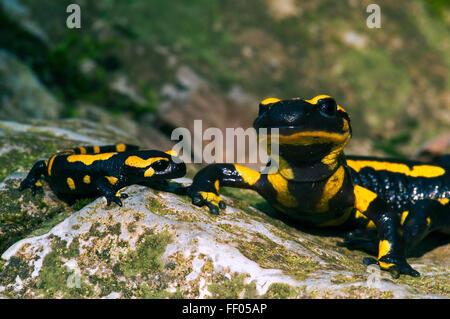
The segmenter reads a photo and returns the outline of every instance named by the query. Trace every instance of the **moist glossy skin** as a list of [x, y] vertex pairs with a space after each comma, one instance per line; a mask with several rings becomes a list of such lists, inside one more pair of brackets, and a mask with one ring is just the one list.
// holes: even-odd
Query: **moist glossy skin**
[[373, 230], [367, 237], [355, 238], [356, 231], [348, 239], [338, 244], [354, 249], [378, 250], [378, 260], [365, 260], [366, 263], [378, 263], [381, 268], [389, 271], [395, 276], [402, 274], [420, 276], [406, 261], [405, 252], [406, 248], [417, 243], [432, 231], [448, 229], [450, 225], [450, 168], [443, 165], [367, 157], [345, 156], [343, 150], [352, 136], [349, 115], [328, 95], [320, 95], [308, 100], [299, 99], [283, 100], [270, 98], [261, 102], [258, 116], [254, 122], [254, 128], [279, 128], [279, 153], [278, 170], [264, 174], [237, 164], [213, 164], [207, 166], [197, 173], [188, 192], [195, 205], [207, 205], [213, 214], [226, 207], [218, 195], [220, 186], [226, 186], [253, 189], [263, 196], [274, 208], [302, 225], [317, 227], [336, 227]]
[[134, 184], [141, 184], [148, 185], [155, 182], [184, 176], [186, 171], [185, 164], [180, 160], [175, 161], [172, 151], [165, 152], [154, 150], [140, 150], [137, 146], [122, 144], [115, 145], [78, 147], [73, 149], [65, 150], [50, 157], [48, 161], [38, 161], [30, 171], [28, 175], [21, 183], [19, 190], [31, 188], [33, 196], [37, 190], [42, 190], [40, 178], [43, 175], [56, 195], [71, 205], [76, 198], [102, 194], [107, 200], [108, 206], [112, 201], [122, 206], [121, 200], [129, 195], [117, 192], [123, 187]]

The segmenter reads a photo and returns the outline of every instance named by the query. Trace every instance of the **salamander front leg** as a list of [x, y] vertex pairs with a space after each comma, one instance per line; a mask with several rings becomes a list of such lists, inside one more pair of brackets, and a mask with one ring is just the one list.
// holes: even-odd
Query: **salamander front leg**
[[46, 162], [42, 160], [35, 163], [25, 179], [22, 181], [18, 189], [20, 191], [21, 191], [27, 188], [30, 188], [33, 196], [35, 195], [37, 191], [42, 192], [43, 192], [42, 185], [41, 181], [40, 180], [41, 175], [45, 175], [45, 172], [47, 168]]
[[192, 202], [194, 205], [201, 206], [206, 205], [212, 214], [218, 214], [220, 209], [225, 209], [226, 205], [219, 196], [219, 187], [223, 186], [254, 189], [254, 184], [259, 180], [260, 176], [259, 172], [240, 165], [232, 164], [211, 164], [199, 171], [194, 178], [192, 184], [188, 190], [188, 195], [192, 198]]
[[120, 206], [122, 206], [122, 202], [121, 199], [129, 198], [128, 197], [128, 195], [124, 193], [120, 193], [116, 190], [118, 189], [112, 185], [110, 180], [105, 177], [102, 177], [95, 182], [95, 183], [98, 189], [102, 195], [106, 198], [107, 202], [107, 206], [108, 206], [113, 202], [114, 202]]

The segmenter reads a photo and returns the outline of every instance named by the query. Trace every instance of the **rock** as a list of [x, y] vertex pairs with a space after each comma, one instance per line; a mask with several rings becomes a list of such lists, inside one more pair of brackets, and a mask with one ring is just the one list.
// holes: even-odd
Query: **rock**
[[136, 122], [129, 116], [127, 114], [115, 115], [102, 108], [98, 106], [87, 103], [81, 102], [77, 106], [77, 115], [82, 118], [91, 121], [98, 123], [102, 125], [106, 125], [111, 127], [115, 127], [133, 136], [137, 136], [139, 128]]
[[42, 228], [51, 227], [87, 203], [86, 201], [80, 201], [72, 207], [67, 206], [57, 199], [44, 182], [44, 195], [39, 194], [33, 198], [28, 191], [20, 192], [16, 190], [20, 182], [26, 175], [36, 161], [43, 158], [47, 158], [58, 150], [83, 145], [99, 145], [120, 142], [136, 143], [136, 140], [127, 134], [111, 127], [103, 126], [92, 122], [80, 120], [64, 120], [66, 121], [44, 122], [35, 121], [27, 123], [0, 121], [0, 251], [4, 251], [7, 247], [19, 239], [30, 234], [38, 227]]
[[170, 141], [168, 137], [153, 127], [149, 125], [142, 125], [139, 129], [139, 137], [143, 144], [144, 145], [149, 148], [163, 150], [165, 151], [171, 149], [176, 142]]
[[130, 80], [124, 75], [119, 75], [111, 84], [111, 88], [116, 91], [127, 96], [131, 100], [137, 104], [142, 105], [146, 103], [146, 100], [141, 96], [139, 94], [135, 88], [130, 84]]
[[[182, 68], [178, 73], [179, 76], [177, 84], [182, 88], [178, 89], [175, 85], [167, 84], [163, 87], [161, 93], [167, 100], [162, 103], [158, 106], [157, 113], [158, 120], [170, 127], [176, 128], [177, 127], [187, 128], [191, 133], [191, 145], [195, 145], [194, 139], [200, 140], [203, 147], [212, 142], [210, 139], [202, 139], [205, 130], [209, 128], [218, 128], [225, 137], [227, 127], [236, 129], [241, 128], [245, 130], [252, 127], [253, 120], [258, 112], [258, 103], [254, 97], [248, 94], [238, 86], [234, 86], [227, 95], [222, 94], [205, 84], [205, 81], [187, 68]], [[229, 143], [223, 143], [223, 148], [217, 151], [225, 161], [228, 151], [236, 155], [235, 145], [230, 146]], [[201, 130], [195, 130], [195, 120], [201, 120]], [[195, 135], [197, 131], [202, 134], [201, 136]]]
[[181, 66], [177, 71], [176, 75], [176, 79], [179, 85], [184, 89], [190, 91], [196, 90], [202, 87], [206, 87], [208, 86], [205, 80], [203, 79], [193, 71], [190, 67], [186, 66]]
[[48, 91], [39, 81], [32, 71], [12, 54], [4, 50], [0, 50], [0, 119], [15, 120], [20, 120], [25, 118], [46, 119], [54, 119], [58, 118], [62, 110], [62, 106]]
[[450, 154], [450, 132], [446, 132], [428, 141], [421, 146], [417, 152], [414, 157], [419, 160], [427, 162], [439, 162], [440, 157], [444, 156], [446, 154]]
[[44, 30], [40, 27], [40, 23], [34, 20], [30, 13], [29, 8], [18, 1], [14, 0], [1, 0], [0, 3], [1, 9], [13, 19], [18, 22], [23, 29], [37, 37], [43, 42], [48, 43], [49, 41], [48, 36]]
[[266, 0], [266, 4], [269, 8], [268, 13], [276, 20], [280, 20], [285, 19], [289, 17], [297, 17], [301, 15], [302, 11], [301, 7], [296, 4], [294, 0], [280, 0], [276, 1], [270, 0]]
[[360, 49], [364, 48], [367, 44], [367, 38], [358, 33], [353, 30], [348, 30], [342, 35], [343, 41], [349, 45], [357, 48]]
[[[277, 298], [430, 298], [449, 296], [448, 276], [450, 271], [448, 260], [449, 245], [438, 248], [420, 258], [410, 259], [411, 264], [423, 274], [420, 278], [402, 277], [395, 279], [373, 267], [366, 268], [361, 261], [365, 254], [336, 246], [337, 236], [321, 236], [303, 232], [269, 216], [270, 212], [257, 196], [245, 191], [237, 191], [244, 200], [223, 196], [229, 207], [219, 216], [209, 214], [206, 209], [193, 206], [188, 197], [134, 185], [123, 190], [130, 195], [122, 207], [115, 206], [107, 207], [104, 198], [99, 198], [67, 217], [47, 232], [18, 241], [3, 253], [0, 277], [0, 293], [9, 298], [165, 298], [252, 298], [256, 297]], [[175, 181], [187, 185], [192, 181], [184, 178]], [[267, 210], [268, 214], [258, 210], [254, 206]]]
[[232, 101], [238, 104], [243, 105], [259, 105], [260, 100], [255, 96], [245, 91], [241, 86], [237, 85], [233, 85], [227, 95], [228, 98]]

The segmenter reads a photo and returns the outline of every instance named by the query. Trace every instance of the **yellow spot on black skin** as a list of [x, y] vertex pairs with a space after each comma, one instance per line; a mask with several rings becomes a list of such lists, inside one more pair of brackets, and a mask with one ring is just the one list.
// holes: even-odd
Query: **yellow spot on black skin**
[[91, 182], [90, 176], [89, 175], [85, 175], [83, 178], [83, 182], [86, 184], [90, 184]]
[[108, 180], [111, 185], [115, 185], [117, 183], [118, 179], [119, 178], [109, 176], [105, 176], [107, 180]]
[[206, 201], [216, 206], [219, 206], [219, 204], [222, 200], [219, 196], [211, 192], [199, 192], [199, 193], [203, 198]]
[[42, 187], [43, 186], [42, 182], [38, 180], [37, 182], [36, 180], [35, 186]]
[[48, 171], [48, 175], [51, 176], [51, 172], [54, 160], [55, 159], [57, 155], [53, 155], [50, 159], [47, 166]]
[[[309, 100], [304, 100], [307, 102], [314, 105], [317, 104], [318, 101], [322, 99], [328, 98], [332, 98], [331, 96], [327, 95], [319, 95]], [[337, 105], [337, 109], [343, 112], [347, 113], [344, 108], [339, 105]]]
[[400, 224], [403, 225], [409, 213], [409, 211], [404, 211], [401, 216]]
[[297, 207], [298, 203], [294, 196], [289, 192], [288, 185], [288, 180], [283, 177], [282, 175], [278, 174], [270, 174], [266, 176], [268, 181], [275, 190], [277, 193], [276, 198], [278, 202], [287, 207]]
[[348, 143], [346, 143], [333, 148], [331, 152], [321, 160], [322, 163], [330, 167], [330, 169], [334, 169], [338, 164], [338, 162], [337, 160], [342, 153], [344, 148], [347, 144]]
[[385, 256], [390, 252], [391, 248], [391, 244], [386, 240], [381, 240], [379, 243], [378, 263], [382, 269], [388, 269], [393, 266], [395, 265], [391, 263], [387, 263], [379, 260]]
[[322, 195], [319, 201], [316, 206], [317, 212], [325, 212], [329, 211], [329, 200], [337, 194], [341, 188], [345, 177], [345, 170], [343, 166], [340, 166], [336, 171], [327, 181], [324, 187]]
[[346, 132], [347, 131], [349, 131], [349, 124], [347, 120], [345, 119], [343, 119], [343, 125], [342, 130]]
[[168, 158], [160, 157], [153, 157], [146, 160], [143, 159], [137, 156], [130, 156], [126, 159], [125, 164], [131, 167], [141, 168], [145, 168], [149, 166], [157, 161], [161, 160], [168, 161]]
[[79, 147], [78, 148], [80, 152], [80, 154], [86, 154], [87, 152], [86, 148], [81, 146]]
[[367, 219], [369, 218], [360, 212], [361, 211], [355, 210], [355, 215], [353, 216], [357, 219], [361, 218], [369, 221], [368, 222], [365, 227], [367, 229], [376, 229], [375, 223], [371, 220], [369, 220]]
[[449, 203], [450, 199], [446, 198], [442, 199], [437, 200], [443, 205], [445, 205]]
[[387, 263], [380, 261], [378, 261], [380, 268], [383, 269], [387, 270], [393, 266], [395, 265], [391, 263]]
[[366, 229], [376, 229], [376, 225], [375, 224], [371, 219], [366, 226]]
[[216, 180], [214, 183], [214, 185], [216, 192], [219, 192], [219, 180]]
[[356, 207], [358, 211], [363, 213], [366, 212], [370, 204], [373, 200], [377, 198], [377, 194], [365, 188], [358, 185], [357, 184], [354, 188], [355, 202], [355, 207]]
[[169, 155], [174, 156], [178, 156], [178, 153], [176, 151], [172, 150], [169, 150], [164, 153], [167, 153]]
[[107, 160], [116, 154], [118, 153], [114, 152], [111, 152], [113, 153], [104, 153], [93, 155], [71, 155], [67, 157], [67, 161], [70, 162], [81, 162], [85, 164], [86, 165], [91, 165], [94, 161], [98, 161]]
[[280, 99], [276, 98], [267, 98], [260, 102], [263, 106], [264, 105], [275, 103], [280, 101]]
[[98, 146], [93, 146], [93, 152], [97, 154], [100, 153], [100, 147]]
[[[291, 167], [287, 161], [285, 161], [281, 156], [279, 159], [279, 165], [278, 172], [285, 178], [289, 180], [291, 180], [295, 178], [294, 173]], [[275, 171], [274, 173], [276, 173]]]
[[253, 186], [259, 179], [261, 175], [259, 172], [252, 169], [248, 168], [247, 167], [235, 164], [235, 169], [237, 170], [239, 174], [242, 178], [248, 185]]
[[395, 173], [400, 173], [408, 176], [415, 177], [420, 177], [431, 178], [441, 176], [445, 174], [445, 169], [441, 167], [437, 166], [429, 165], [416, 165], [411, 168], [404, 164], [399, 163], [395, 163], [384, 161], [356, 160], [347, 160], [347, 164], [357, 172], [366, 167], [369, 167], [375, 170], [384, 170]]
[[68, 187], [72, 190], [75, 190], [76, 188], [75, 183], [73, 179], [69, 177], [68, 179], [67, 177], [67, 181], [66, 179]]
[[117, 144], [116, 147], [116, 151], [118, 152], [122, 152], [126, 150], [126, 145], [121, 143], [119, 144]]
[[331, 98], [331, 96], [322, 94], [323, 95], [318, 95], [311, 99], [307, 100], [304, 100], [307, 102], [311, 104], [317, 104], [318, 101], [322, 99], [329, 98]]
[[391, 244], [386, 240], [381, 240], [379, 243], [379, 248], [378, 259], [382, 258], [383, 257], [388, 254], [391, 248]]
[[150, 177], [154, 175], [155, 172], [153, 168], [149, 167], [151, 168], [149, 168], [144, 172], [144, 176], [146, 177]]
[[359, 211], [357, 209], [355, 212], [355, 218], [358, 218], [356, 219], [360, 218], [367, 219], [367, 217]]

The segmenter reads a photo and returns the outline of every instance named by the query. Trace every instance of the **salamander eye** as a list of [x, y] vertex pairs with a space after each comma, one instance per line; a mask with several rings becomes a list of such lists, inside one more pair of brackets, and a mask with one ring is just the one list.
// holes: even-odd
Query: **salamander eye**
[[325, 99], [319, 100], [317, 104], [318, 104], [319, 110], [321, 114], [327, 117], [332, 117], [336, 115], [337, 109], [337, 105], [334, 99], [329, 98]]

